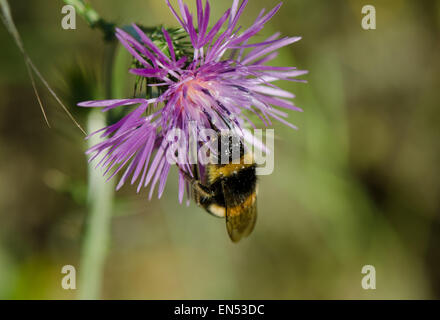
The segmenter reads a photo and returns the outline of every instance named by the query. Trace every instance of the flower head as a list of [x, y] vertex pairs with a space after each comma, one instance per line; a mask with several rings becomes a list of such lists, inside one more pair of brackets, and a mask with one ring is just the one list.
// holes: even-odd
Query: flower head
[[[249, 0], [234, 0], [231, 8], [208, 30], [210, 18], [210, 5], [208, 0], [203, 7], [202, 0], [197, 0], [197, 14], [195, 18], [182, 0], [178, 0], [180, 16], [168, 0], [165, 0], [171, 11], [187, 34], [193, 48], [191, 56], [177, 56], [171, 34], [165, 29], [161, 29], [167, 45], [166, 51], [160, 48], [136, 25], [132, 25], [135, 36], [117, 28], [116, 36], [136, 60], [138, 66], [129, 71], [134, 74], [146, 78], [148, 86], [157, 88], [158, 94], [156, 98], [145, 99], [141, 98], [83, 102], [78, 105], [86, 107], [103, 107], [103, 111], [123, 106], [138, 105], [136, 109], [114, 124], [100, 130], [105, 140], [87, 151], [94, 155], [91, 160], [101, 155], [100, 166], [108, 168], [106, 173], [113, 170], [110, 178], [125, 168], [118, 189], [130, 178], [132, 185], [138, 181], [138, 190], [151, 184], [150, 199], [158, 183], [159, 197], [162, 195], [171, 165], [165, 156], [170, 146], [169, 133], [177, 128], [188, 137], [193, 129], [197, 132], [207, 128], [217, 130], [227, 129], [243, 133], [247, 125], [257, 127], [245, 114], [254, 113], [267, 127], [273, 118], [295, 129], [286, 119], [288, 115], [277, 108], [302, 111], [288, 99], [295, 97], [291, 93], [281, 89], [272, 83], [278, 80], [299, 81], [294, 78], [307, 72], [291, 67], [273, 67], [265, 64], [277, 57], [277, 50], [299, 40], [299, 37], [281, 37], [277, 33], [261, 42], [252, 43], [252, 39], [276, 13], [280, 9], [281, 3], [267, 13], [263, 9], [253, 24], [245, 30], [238, 26], [238, 21]], [[182, 201], [185, 187], [184, 175], [180, 172], [179, 183], [179, 197]], [[188, 159], [180, 167], [191, 174]], [[194, 123], [195, 127], [191, 128], [189, 123]]]

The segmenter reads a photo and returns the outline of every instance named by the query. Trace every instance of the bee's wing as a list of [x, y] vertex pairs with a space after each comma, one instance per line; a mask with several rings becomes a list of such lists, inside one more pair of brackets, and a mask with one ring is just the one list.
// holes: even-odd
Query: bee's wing
[[236, 195], [232, 194], [228, 188], [225, 188], [223, 183], [223, 191], [226, 207], [226, 224], [229, 236], [233, 242], [238, 242], [244, 237], [249, 236], [254, 229], [257, 217], [256, 198], [256, 191], [251, 195], [244, 201], [236, 201]]

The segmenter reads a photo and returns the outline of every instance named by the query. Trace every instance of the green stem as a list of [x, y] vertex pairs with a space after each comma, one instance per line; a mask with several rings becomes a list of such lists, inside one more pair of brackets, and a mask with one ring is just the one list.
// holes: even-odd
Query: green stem
[[[88, 299], [92, 300], [100, 298], [105, 264], [110, 236], [111, 220], [114, 196], [114, 181], [107, 182], [101, 170], [96, 169], [94, 163], [89, 163], [88, 168], [88, 202], [89, 212], [87, 218], [86, 227], [81, 255], [79, 275], [79, 299]], [[103, 64], [105, 84], [105, 95], [107, 99], [112, 98], [112, 85], [114, 54], [116, 46], [114, 33], [115, 25], [104, 20], [99, 15], [88, 3], [83, 0], [63, 0], [65, 3], [74, 7], [77, 14], [83, 18], [91, 28], [99, 28], [104, 34], [107, 47]], [[107, 126], [106, 115], [99, 111], [95, 110], [89, 113], [88, 120], [88, 132], [94, 132], [106, 126]], [[93, 136], [88, 141], [89, 148], [95, 145], [102, 140], [97, 136]]]
[[[80, 279], [79, 286], [79, 299], [99, 299], [102, 285], [103, 273], [110, 235], [111, 220], [114, 192], [114, 183], [111, 181], [107, 182], [101, 171], [95, 168], [93, 164], [89, 163], [88, 168], [89, 180], [88, 187], [89, 185], [88, 195], [89, 213], [85, 233], [79, 272]], [[88, 131], [93, 132], [106, 126], [106, 119], [104, 114], [98, 110], [90, 112], [88, 119]], [[100, 141], [99, 136], [95, 136], [88, 140], [88, 146], [91, 147]]]
[[[79, 299], [99, 299], [101, 295], [102, 282], [107, 251], [107, 247], [110, 239], [110, 232], [113, 202], [115, 185], [113, 180], [107, 182], [101, 170], [96, 169], [94, 164], [90, 162], [88, 167], [89, 181], [89, 211], [87, 227], [82, 251], [80, 275], [80, 292]], [[105, 86], [105, 97], [109, 99], [113, 98], [113, 91], [112, 84], [116, 43], [108, 43], [107, 46], [103, 63]], [[99, 110], [93, 110], [88, 117], [88, 132], [94, 132], [108, 125], [106, 115]], [[89, 148], [102, 141], [98, 136], [92, 136], [88, 141]]]

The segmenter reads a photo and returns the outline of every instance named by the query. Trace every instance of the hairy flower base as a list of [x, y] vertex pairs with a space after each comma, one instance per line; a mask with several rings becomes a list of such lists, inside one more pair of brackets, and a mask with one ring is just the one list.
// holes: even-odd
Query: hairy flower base
[[[177, 0], [181, 15], [165, 0], [171, 11], [187, 34], [194, 49], [193, 56], [177, 57], [170, 34], [165, 29], [161, 30], [169, 48], [163, 51], [136, 25], [131, 25], [137, 38], [118, 28], [115, 36], [137, 61], [138, 66], [129, 72], [145, 78], [149, 86], [159, 88], [159, 97], [152, 99], [131, 99], [82, 102], [79, 106], [90, 107], [102, 107], [104, 111], [123, 106], [138, 105], [135, 109], [118, 122], [98, 131], [105, 140], [88, 151], [92, 156], [91, 160], [100, 157], [99, 166], [105, 167], [111, 178], [124, 169], [118, 188], [130, 179], [132, 185], [138, 181], [138, 192], [143, 187], [150, 185], [150, 198], [158, 184], [159, 198], [163, 192], [171, 165], [166, 154], [174, 154], [175, 140], [171, 139], [178, 129], [183, 150], [178, 152], [180, 170], [192, 175], [191, 154], [197, 154], [209, 140], [206, 129], [215, 131], [230, 130], [242, 140], [253, 141], [253, 136], [245, 127], [257, 127], [246, 114], [255, 114], [265, 126], [272, 125], [272, 118], [292, 128], [297, 128], [287, 120], [288, 113], [279, 109], [302, 111], [289, 100], [295, 95], [278, 87], [273, 83], [279, 80], [300, 81], [295, 78], [307, 72], [291, 67], [277, 67], [265, 65], [276, 58], [278, 49], [298, 41], [299, 37], [280, 37], [279, 32], [261, 42], [251, 43], [252, 39], [277, 12], [282, 4], [267, 12], [263, 9], [253, 24], [246, 30], [236, 25], [249, 0], [234, 0], [232, 5], [209, 30], [210, 10], [209, 0], [204, 7], [201, 0], [196, 0], [197, 16], [193, 16], [182, 0]], [[184, 191], [190, 188], [180, 171], [179, 182], [179, 198], [182, 202]], [[191, 143], [187, 143], [193, 135], [199, 137], [196, 152], [190, 152]]]

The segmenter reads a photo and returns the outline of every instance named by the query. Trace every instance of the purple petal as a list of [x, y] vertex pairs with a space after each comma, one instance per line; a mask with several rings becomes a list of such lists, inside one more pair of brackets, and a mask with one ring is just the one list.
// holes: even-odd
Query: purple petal
[[83, 107], [101, 107], [114, 108], [119, 106], [123, 106], [136, 104], [143, 103], [148, 103], [149, 101], [145, 99], [137, 98], [135, 99], [123, 99], [101, 100], [87, 101], [79, 103], [78, 102], [78, 106]]

